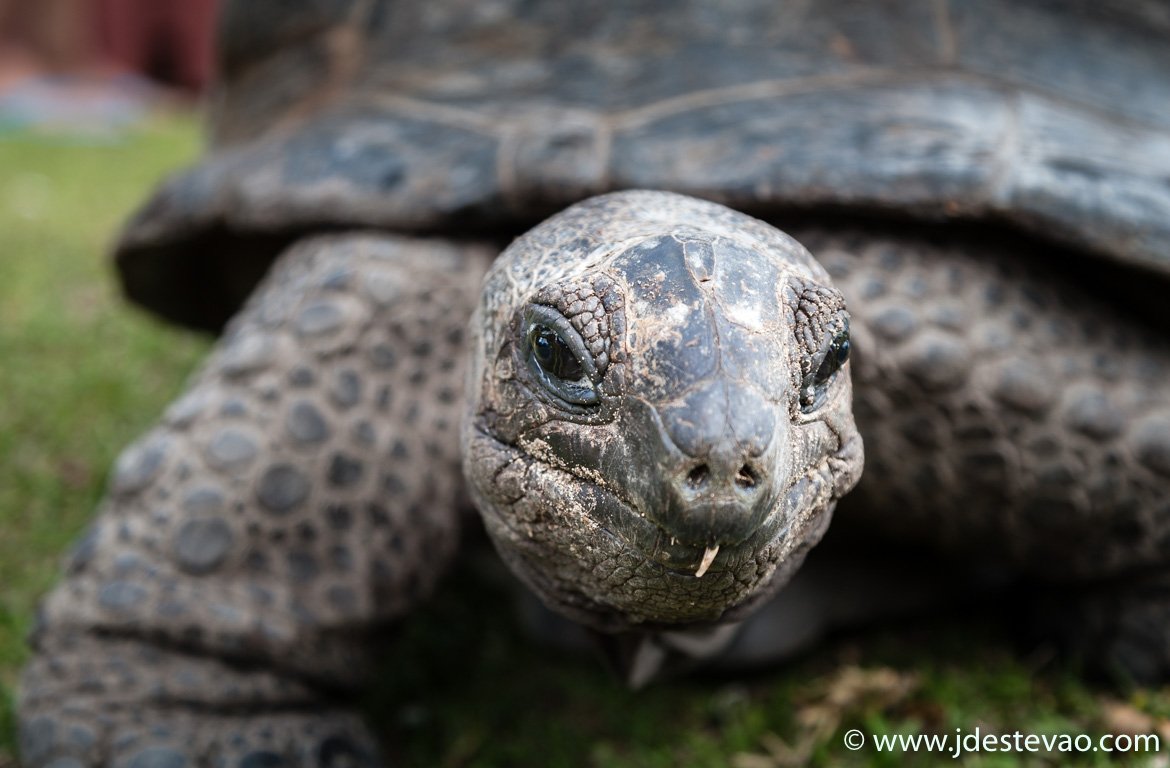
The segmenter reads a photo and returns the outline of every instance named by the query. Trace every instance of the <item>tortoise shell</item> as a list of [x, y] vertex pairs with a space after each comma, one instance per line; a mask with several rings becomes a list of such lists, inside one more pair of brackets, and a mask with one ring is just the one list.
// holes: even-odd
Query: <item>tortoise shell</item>
[[588, 195], [624, 188], [667, 189], [711, 199], [766, 218], [782, 213], [828, 210], [938, 220], [997, 221], [1093, 254], [1170, 275], [1170, 6], [1156, 0], [985, 0], [890, 0], [736, 0], [729, 2], [643, 0], [602, 6], [548, 0], [235, 0], [223, 9], [219, 41], [220, 80], [211, 98], [210, 149], [198, 166], [166, 181], [126, 227], [115, 255], [128, 296], [174, 321], [213, 330], [223, 326], [284, 246], [308, 231], [358, 227], [454, 237], [513, 235], [529, 224]]

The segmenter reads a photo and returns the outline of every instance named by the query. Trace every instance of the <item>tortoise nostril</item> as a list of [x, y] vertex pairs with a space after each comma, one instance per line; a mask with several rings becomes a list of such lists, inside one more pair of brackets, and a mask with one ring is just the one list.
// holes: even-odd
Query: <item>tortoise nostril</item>
[[756, 470], [744, 463], [735, 475], [735, 482], [737, 486], [743, 489], [751, 489], [757, 486], [760, 482], [760, 478]]
[[710, 475], [709, 467], [705, 464], [701, 464], [696, 466], [688, 473], [686, 478], [688, 486], [694, 490], [702, 489], [708, 482]]

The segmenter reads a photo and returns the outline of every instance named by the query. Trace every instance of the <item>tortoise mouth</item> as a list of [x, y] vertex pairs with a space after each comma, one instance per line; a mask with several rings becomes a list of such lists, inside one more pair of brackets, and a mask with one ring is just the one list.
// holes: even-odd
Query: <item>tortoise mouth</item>
[[779, 547], [794, 533], [801, 534], [806, 526], [799, 523], [813, 519], [827, 510], [828, 504], [820, 501], [827, 500], [833, 481], [828, 458], [808, 471], [779, 496], [767, 511], [761, 522], [746, 539], [729, 545], [688, 543], [679, 541], [663, 528], [657, 526], [657, 535], [652, 545], [643, 548], [640, 542], [624, 542], [629, 546], [642, 552], [649, 561], [674, 574], [701, 578], [706, 575], [738, 570], [737, 566], [772, 547]]
[[[787, 550], [784, 544], [794, 533], [803, 539], [811, 522], [831, 510], [834, 482], [830, 455], [814, 465], [776, 497], [751, 533], [734, 543], [718, 543], [712, 535], [710, 542], [683, 541], [657, 521], [657, 517], [646, 508], [598, 479], [595, 474], [576, 471], [574, 467], [549, 463], [545, 457], [535, 455], [518, 446], [509, 446], [523, 457], [524, 461], [535, 463], [547, 470], [569, 476], [578, 488], [588, 488], [595, 499], [590, 515], [603, 533], [625, 551], [635, 553], [646, 563], [674, 576], [701, 578], [706, 575], [740, 571], [743, 565], [754, 561], [761, 553], [773, 549]], [[505, 514], [493, 507], [491, 511], [502, 524], [513, 527]]]
[[793, 572], [827, 527], [835, 500], [831, 457], [825, 457], [787, 485], [755, 531], [743, 541], [716, 546], [716, 541], [676, 542], [631, 499], [587, 467], [564, 467], [499, 439], [483, 429], [473, 428], [467, 433], [472, 442], [464, 456], [481, 458], [492, 471], [468, 470], [470, 488], [491, 539], [513, 573], [553, 609], [578, 622], [608, 632], [657, 626], [670, 627], [711, 623], [746, 614], [781, 585], [780, 579]]

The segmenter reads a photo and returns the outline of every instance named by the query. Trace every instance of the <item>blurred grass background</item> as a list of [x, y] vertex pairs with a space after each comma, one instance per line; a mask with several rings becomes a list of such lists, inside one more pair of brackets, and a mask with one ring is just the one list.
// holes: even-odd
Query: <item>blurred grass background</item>
[[38, 596], [52, 584], [60, 555], [91, 513], [113, 459], [126, 440], [146, 427], [175, 393], [206, 347], [206, 340], [163, 328], [122, 303], [103, 254], [121, 221], [162, 173], [194, 157], [199, 147], [197, 124], [188, 118], [167, 118], [149, 123], [122, 140], [71, 140], [65, 136], [7, 132], [0, 135], [0, 765], [13, 750], [12, 698], [15, 679], [26, 654], [23, 642]]
[[[371, 697], [369, 708], [398, 764], [424, 766], [537, 766], [778, 768], [791, 765], [874, 766], [955, 764], [977, 766], [1170, 765], [1170, 695], [1162, 691], [1094, 689], [1045, 656], [1015, 654], [1002, 627], [982, 615], [945, 615], [842, 638], [784, 669], [733, 678], [702, 676], [630, 693], [593, 659], [567, 657], [532, 645], [515, 628], [503, 597], [466, 575], [458, 578], [386, 647], [386, 681]], [[53, 582], [60, 554], [89, 516], [118, 450], [153, 421], [206, 351], [209, 341], [165, 327], [121, 302], [103, 253], [119, 224], [163, 173], [193, 160], [199, 149], [198, 130], [189, 116], [155, 119], [121, 140], [85, 144], [27, 134], [0, 135], [0, 768], [16, 766], [13, 698], [36, 600]], [[1013, 733], [1159, 733], [1161, 754], [974, 754], [955, 761], [948, 754], [879, 754], [869, 745], [853, 753], [842, 746], [842, 734], [854, 726], [868, 733]]]

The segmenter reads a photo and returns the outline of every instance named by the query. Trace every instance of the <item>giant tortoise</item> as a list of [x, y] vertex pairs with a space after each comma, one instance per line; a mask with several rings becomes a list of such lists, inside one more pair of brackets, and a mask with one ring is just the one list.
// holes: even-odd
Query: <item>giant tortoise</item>
[[20, 700], [20, 739], [27, 768], [380, 764], [380, 755], [345, 693], [366, 684], [373, 629], [404, 616], [428, 595], [453, 558], [472, 503], [503, 560], [553, 611], [598, 635], [633, 683], [688, 662], [774, 658], [841, 621], [923, 597], [868, 570], [851, 608], [830, 567], [797, 572], [843, 497], [837, 525], [879, 559], [897, 543], [944, 555], [952, 574], [1034, 582], [1069, 597], [1048, 625], [1100, 666], [1152, 681], [1170, 672], [1170, 358], [1163, 297], [1170, 281], [1170, 10], [1157, 0], [633, 1], [606, 6], [545, 0], [234, 0], [223, 9], [207, 158], [168, 181], [125, 227], [115, 258], [127, 296], [166, 318], [223, 335], [182, 398], [116, 462], [98, 517], [68, 558], [63, 582], [44, 601]]

